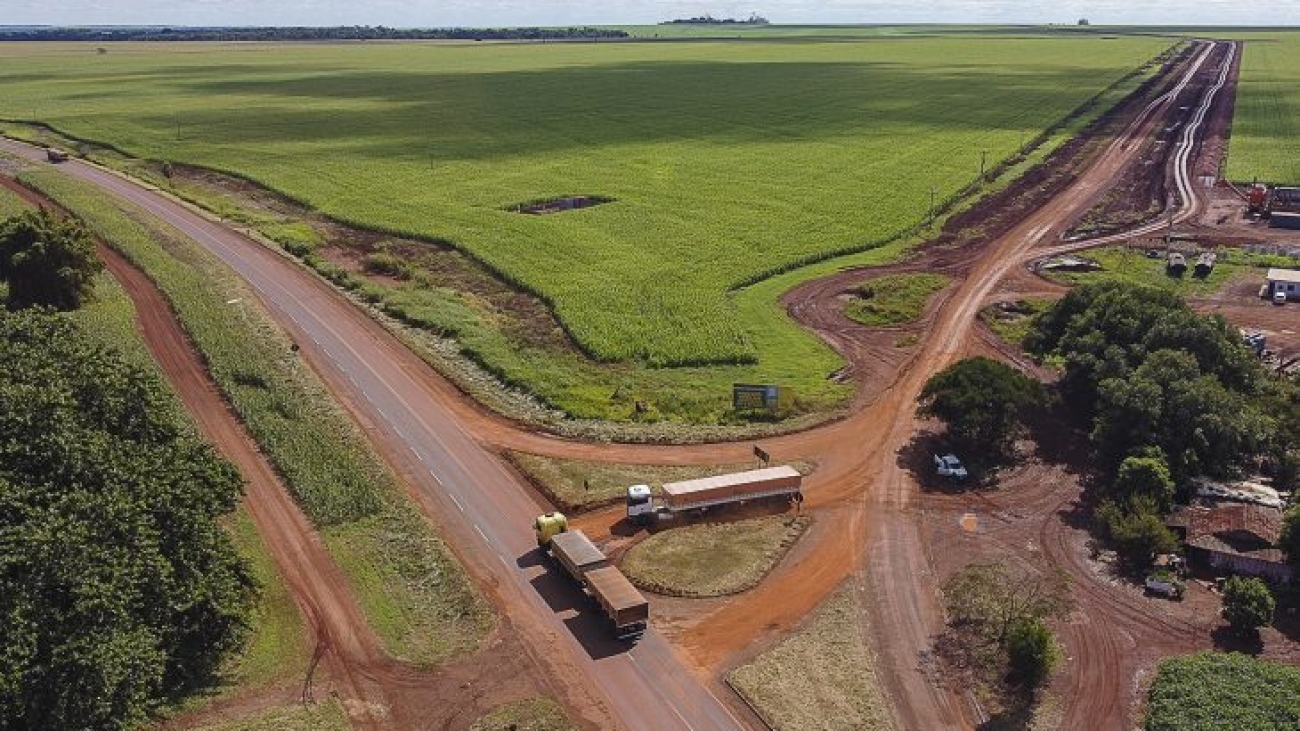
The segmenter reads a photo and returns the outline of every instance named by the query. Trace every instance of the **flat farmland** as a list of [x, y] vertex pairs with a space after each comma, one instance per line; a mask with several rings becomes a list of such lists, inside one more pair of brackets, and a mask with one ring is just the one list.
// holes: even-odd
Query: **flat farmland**
[[1247, 182], [1256, 179], [1278, 183], [1300, 184], [1300, 32], [1239, 34], [1245, 41], [1230, 147], [1227, 175], [1231, 180]]
[[[683, 388], [685, 405], [660, 405], [665, 416], [697, 421], [717, 418], [732, 380], [792, 384], [818, 409], [843, 400], [848, 390], [824, 379], [839, 361], [824, 345], [783, 318], [772, 296], [757, 304], [744, 286], [812, 261], [871, 248], [923, 223], [934, 200], [942, 202], [976, 180], [982, 161], [991, 168], [1103, 90], [1169, 47], [1170, 39], [1089, 36], [985, 39], [955, 35], [840, 42], [810, 40], [733, 42], [569, 44], [112, 45], [104, 54], [87, 45], [0, 45], [0, 118], [42, 121], [77, 137], [108, 143], [134, 156], [199, 165], [244, 176], [344, 221], [397, 234], [450, 243], [547, 303], [587, 363], [580, 366], [485, 346], [483, 360], [570, 413], [607, 418], [598, 402], [623, 380], [657, 394]], [[607, 197], [603, 205], [547, 215], [514, 213], [519, 204], [577, 195]], [[590, 374], [597, 361], [616, 365], [604, 378]]]

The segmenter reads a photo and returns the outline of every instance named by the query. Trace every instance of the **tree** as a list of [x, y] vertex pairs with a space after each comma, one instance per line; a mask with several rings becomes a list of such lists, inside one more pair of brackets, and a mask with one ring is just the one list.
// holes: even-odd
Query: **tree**
[[1275, 600], [1266, 584], [1258, 578], [1233, 576], [1224, 585], [1222, 614], [1236, 632], [1245, 634], [1271, 623], [1276, 606]]
[[1090, 26], [1090, 21], [1086, 18], [1080, 18], [1077, 22], [1077, 26]]
[[1052, 673], [1060, 658], [1060, 649], [1053, 633], [1040, 618], [1028, 618], [1015, 622], [1007, 636], [1006, 647], [1009, 662], [1013, 674], [1023, 680], [1030, 689], [1035, 688]]
[[1111, 500], [1104, 501], [1098, 508], [1096, 514], [1121, 560], [1133, 570], [1140, 572], [1149, 569], [1158, 555], [1175, 551], [1179, 545], [1177, 539], [1164, 523], [1153, 500], [1146, 496], [1137, 496], [1122, 503]]
[[72, 220], [63, 220], [46, 210], [40, 210], [19, 215], [0, 224], [0, 277], [9, 284], [8, 306], [11, 310], [37, 306], [46, 306], [61, 310], [75, 310], [92, 294], [94, 278], [104, 267], [97, 257], [93, 241], [82, 225]]
[[1300, 507], [1293, 506], [1284, 514], [1282, 531], [1279, 540], [1278, 546], [1287, 556], [1290, 563], [1293, 567], [1300, 568]]
[[1062, 616], [1069, 610], [1068, 579], [1064, 574], [1056, 573], [1041, 575], [1021, 570], [1012, 570], [1005, 563], [972, 564], [956, 574], [942, 588], [950, 624], [968, 627], [988, 642], [1003, 645], [1016, 624], [1026, 620], [1042, 620]]
[[125, 361], [118, 353], [96, 347], [65, 317], [38, 309], [0, 315], [0, 627], [0, 728], [122, 729], [136, 726], [157, 702], [209, 682], [246, 633], [255, 595], [254, 580], [217, 520], [233, 509], [241, 489], [237, 473], [185, 427], [154, 377]]
[[1158, 449], [1143, 456], [1129, 456], [1121, 462], [1112, 490], [1118, 500], [1127, 502], [1137, 497], [1148, 497], [1153, 503], [1156, 511], [1163, 514], [1171, 508], [1174, 496], [1174, 485], [1168, 466]]
[[994, 459], [1005, 455], [1021, 424], [1025, 412], [1044, 403], [1045, 392], [1041, 384], [1005, 364], [983, 357], [961, 360], [932, 377], [921, 392], [919, 414], [940, 418], [946, 423], [950, 437], [961, 447], [972, 452], [971, 461], [978, 462], [985, 454]]

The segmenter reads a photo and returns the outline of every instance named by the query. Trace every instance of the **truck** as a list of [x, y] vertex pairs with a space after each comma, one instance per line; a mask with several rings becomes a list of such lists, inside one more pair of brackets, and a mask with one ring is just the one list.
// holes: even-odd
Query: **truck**
[[552, 512], [539, 517], [534, 524], [538, 543], [588, 595], [599, 607], [612, 624], [616, 637], [621, 640], [630, 640], [641, 636], [648, 629], [649, 609], [647, 600], [616, 567], [612, 566], [603, 552], [580, 530], [569, 531], [563, 514]]
[[764, 499], [781, 498], [802, 502], [802, 475], [791, 466], [780, 466], [663, 484], [661, 501], [657, 504], [648, 485], [633, 485], [627, 489], [626, 515], [633, 523], [645, 525], [658, 519], [718, 506]]
[[69, 158], [68, 152], [55, 148], [51, 147], [46, 149], [47, 160], [51, 163], [59, 163], [66, 162]]
[[941, 477], [962, 480], [966, 479], [969, 475], [968, 471], [955, 454], [950, 453], [943, 455], [934, 454], [933, 458], [936, 468], [936, 473]]

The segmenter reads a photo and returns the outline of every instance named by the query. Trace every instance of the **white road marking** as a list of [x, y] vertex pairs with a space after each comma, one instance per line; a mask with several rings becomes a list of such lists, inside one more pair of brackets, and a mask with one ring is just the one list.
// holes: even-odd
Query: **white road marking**
[[482, 537], [484, 541], [490, 543], [488, 538], [478, 524], [475, 524], [474, 527], [478, 534]]

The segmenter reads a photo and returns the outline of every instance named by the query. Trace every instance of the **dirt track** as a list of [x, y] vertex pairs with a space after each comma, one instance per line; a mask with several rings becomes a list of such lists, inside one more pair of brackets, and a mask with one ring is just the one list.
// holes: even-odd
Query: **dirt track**
[[[914, 511], [915, 482], [897, 457], [917, 429], [912, 404], [928, 376], [976, 346], [969, 337], [978, 311], [1000, 281], [1089, 208], [1128, 164], [1152, 126], [1187, 98], [1168, 96], [1130, 127], [1066, 190], [987, 247], [959, 285], [947, 291], [929, 321], [926, 341], [875, 400], [846, 420], [819, 429], [763, 442], [776, 459], [815, 458], [820, 468], [808, 484], [809, 508], [818, 511], [818, 522], [799, 551], [763, 585], [692, 624], [672, 629], [702, 673], [712, 673], [737, 654], [794, 626], [852, 571], [860, 570], [878, 590], [877, 621], [884, 675], [897, 702], [902, 728], [931, 729], [972, 726], [975, 718], [964, 698], [934, 683], [918, 666], [939, 624], [934, 577]], [[359, 312], [334, 308], [342, 299], [286, 261], [213, 224], [197, 225], [185, 209], [88, 166], [73, 164], [70, 172], [139, 202], [217, 252], [243, 274], [304, 347], [304, 353], [364, 423], [370, 422], [379, 448], [406, 473], [420, 499], [467, 559], [500, 595], [508, 615], [541, 633], [543, 647], [583, 648], [564, 664], [568, 700], [589, 712], [588, 721], [599, 725], [613, 688], [638, 683], [669, 683], [677, 712], [691, 715], [691, 728], [734, 728], [742, 722], [714, 708], [689, 677], [673, 670], [672, 652], [654, 635], [631, 655], [634, 672], [589, 646], [590, 640], [539, 618], [557, 608], [538, 604], [538, 588], [520, 586], [519, 573], [530, 584], [540, 575], [524, 564], [529, 552], [520, 550], [518, 528], [536, 508], [500, 464], [481, 455], [480, 443], [581, 459], [650, 463], [739, 462], [749, 457], [750, 444], [703, 445], [677, 448], [577, 444], [533, 433], [484, 414]], [[1122, 707], [1108, 688], [1091, 685], [1088, 674], [1078, 673], [1080, 702], [1069, 711], [1087, 727], [1102, 728]], [[1118, 645], [1105, 633], [1070, 633], [1083, 667], [1100, 668], [1116, 656]], [[677, 723], [651, 711], [659, 695], [648, 690], [618, 704], [612, 714], [635, 728], [638, 714], [656, 718], [650, 729]], [[576, 686], [589, 682], [604, 690], [605, 702], [584, 701]], [[520, 568], [501, 573], [494, 558], [503, 547]], [[809, 306], [801, 314], [816, 331], [827, 309]], [[465, 522], [445, 519], [457, 509], [471, 517], [484, 541], [477, 540]], [[442, 478], [422, 476], [426, 455]], [[431, 413], [446, 426], [429, 424]]]

